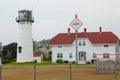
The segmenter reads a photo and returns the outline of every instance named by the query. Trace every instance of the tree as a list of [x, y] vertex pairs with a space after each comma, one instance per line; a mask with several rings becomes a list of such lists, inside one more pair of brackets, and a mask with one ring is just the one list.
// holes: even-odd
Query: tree
[[52, 56], [52, 51], [49, 51], [48, 56], [48, 60], [50, 60], [51, 62]]
[[43, 40], [38, 42], [39, 46], [39, 50], [41, 50], [44, 54], [44, 58], [48, 58], [48, 54], [50, 50], [50, 40], [49, 39], [45, 40], [47, 39], [43, 39]]
[[34, 40], [33, 41], [33, 50], [35, 53], [38, 49], [38, 42]]
[[43, 54], [44, 59], [49, 57], [49, 52], [51, 48], [50, 45], [50, 39], [44, 39], [40, 41], [34, 41], [33, 39], [33, 46], [34, 52], [40, 51], [44, 53]]
[[9, 44], [5, 46], [3, 46], [2, 55], [2, 60], [3, 64], [5, 60], [5, 63], [10, 62], [15, 58], [16, 58], [17, 52], [17, 43], [12, 43], [10, 44]]

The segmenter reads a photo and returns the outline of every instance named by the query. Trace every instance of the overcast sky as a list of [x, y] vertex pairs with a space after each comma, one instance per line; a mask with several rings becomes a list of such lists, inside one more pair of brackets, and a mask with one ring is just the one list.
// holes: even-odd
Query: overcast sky
[[[70, 27], [69, 24], [74, 18], [74, 14], [76, 13], [78, 14], [78, 18], [83, 22], [83, 24], [79, 29], [79, 33], [80, 31], [81, 33], [86, 26], [88, 33], [89, 31], [91, 32], [98, 31], [100, 26], [102, 26], [104, 32], [105, 31], [111, 31], [115, 34], [120, 38], [120, 0], [0, 0], [0, 42], [4, 43], [2, 44], [7, 44], [13, 42], [17, 42], [17, 37], [18, 25], [15, 19], [17, 17], [18, 13], [19, 10], [24, 9], [33, 10], [33, 16], [35, 20], [35, 21], [32, 26], [33, 34], [33, 39], [39, 41], [43, 39], [50, 39], [56, 35], [56, 34], [61, 33], [67, 32], [67, 28]], [[75, 32], [74, 31], [71, 27], [71, 32]]]

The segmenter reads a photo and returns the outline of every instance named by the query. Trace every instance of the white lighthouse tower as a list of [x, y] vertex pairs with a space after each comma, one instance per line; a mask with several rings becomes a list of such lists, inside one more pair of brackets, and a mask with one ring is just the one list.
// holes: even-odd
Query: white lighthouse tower
[[32, 24], [34, 21], [34, 20], [32, 16], [32, 11], [28, 10], [21, 10], [19, 11], [18, 12], [18, 17], [16, 18], [16, 22], [18, 22], [18, 37], [17, 52], [17, 62], [32, 62], [33, 60], [33, 49], [32, 34]]

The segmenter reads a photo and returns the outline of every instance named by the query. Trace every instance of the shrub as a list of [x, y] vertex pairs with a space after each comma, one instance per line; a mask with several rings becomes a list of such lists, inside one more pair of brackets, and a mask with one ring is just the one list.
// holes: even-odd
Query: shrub
[[91, 62], [90, 61], [86, 61], [86, 64], [90, 64]]
[[9, 59], [5, 58], [6, 59], [2, 59], [2, 64], [10, 63], [11, 61]]
[[65, 59], [64, 63], [68, 63], [70, 61], [66, 60]]
[[63, 60], [62, 59], [58, 59], [57, 58], [56, 63], [63, 63]]
[[32, 64], [33, 63], [37, 63], [37, 60], [33, 60]]

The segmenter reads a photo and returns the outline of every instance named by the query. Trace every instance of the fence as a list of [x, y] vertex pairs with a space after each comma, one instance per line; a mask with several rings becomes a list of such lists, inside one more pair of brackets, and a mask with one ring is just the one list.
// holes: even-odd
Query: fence
[[95, 64], [96, 73], [114, 73], [116, 69], [118, 69], [116, 70], [120, 69], [120, 61], [111, 61], [107, 60], [109, 61], [96, 61]]
[[120, 69], [120, 54], [112, 54], [106, 53], [104, 54], [96, 54], [96, 58], [97, 60], [95, 64], [96, 73], [115, 73], [116, 70]]
[[120, 80], [120, 75], [116, 76], [119, 78], [115, 79], [115, 75], [113, 74], [97, 74], [95, 73], [95, 69], [93, 65], [91, 66], [87, 65], [89, 66], [85, 65], [80, 65], [77, 67], [72, 66], [68, 65], [64, 66], [5, 66], [7, 67], [3, 66], [2, 69], [2, 76], [1, 80], [118, 80], [116, 79]]

